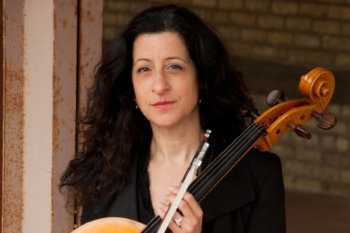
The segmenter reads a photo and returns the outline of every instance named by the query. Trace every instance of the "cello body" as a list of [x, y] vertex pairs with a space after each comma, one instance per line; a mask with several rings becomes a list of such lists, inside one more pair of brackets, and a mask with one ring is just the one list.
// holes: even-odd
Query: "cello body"
[[145, 227], [145, 225], [136, 221], [130, 219], [117, 217], [108, 217], [106, 218], [98, 219], [87, 223], [78, 228], [71, 233], [138, 233], [142, 231]]

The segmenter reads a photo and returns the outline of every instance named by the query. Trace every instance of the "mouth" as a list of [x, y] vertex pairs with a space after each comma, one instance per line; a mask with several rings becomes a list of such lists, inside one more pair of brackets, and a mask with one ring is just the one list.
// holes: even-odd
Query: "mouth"
[[157, 108], [162, 109], [170, 107], [174, 102], [175, 104], [175, 101], [159, 101], [161, 102], [157, 102], [151, 105], [153, 107]]

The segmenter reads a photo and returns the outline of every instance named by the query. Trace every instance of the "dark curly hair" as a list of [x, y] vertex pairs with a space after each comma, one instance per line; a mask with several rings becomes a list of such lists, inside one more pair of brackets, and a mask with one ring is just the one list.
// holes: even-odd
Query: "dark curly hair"
[[174, 32], [181, 36], [196, 67], [199, 86], [200, 110], [200, 122], [203, 129], [209, 129], [227, 140], [231, 140], [242, 132], [245, 127], [245, 120], [241, 110], [253, 105], [247, 93], [241, 74], [230, 66], [229, 54], [216, 34], [201, 19], [188, 9], [173, 5], [166, 5], [147, 9], [134, 17], [115, 39], [109, 51], [103, 58], [97, 68], [95, 80], [89, 91], [86, 113], [80, 121], [83, 134], [83, 142], [76, 158], [72, 160], [61, 178], [60, 188], [67, 187], [80, 203], [94, 199], [105, 193], [113, 194], [122, 188], [126, 181], [133, 154], [139, 145], [148, 146], [153, 135], [149, 123], [139, 110], [135, 109], [134, 94], [131, 78], [133, 44], [137, 36], [148, 33]]

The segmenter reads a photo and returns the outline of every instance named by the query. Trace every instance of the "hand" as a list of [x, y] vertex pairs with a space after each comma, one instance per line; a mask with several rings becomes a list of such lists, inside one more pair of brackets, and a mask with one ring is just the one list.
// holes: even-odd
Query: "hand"
[[[174, 213], [173, 219], [168, 226], [173, 233], [200, 233], [202, 229], [202, 223], [203, 213], [201, 208], [197, 201], [194, 198], [192, 194], [186, 192], [183, 198], [178, 207], [178, 209], [182, 214], [178, 212]], [[164, 218], [166, 212], [178, 193], [179, 189], [178, 187], [173, 186], [169, 188], [169, 194], [165, 198], [157, 212], [158, 212], [160, 217]], [[179, 225], [176, 223], [175, 219], [180, 219], [181, 217], [181, 221], [178, 221]]]

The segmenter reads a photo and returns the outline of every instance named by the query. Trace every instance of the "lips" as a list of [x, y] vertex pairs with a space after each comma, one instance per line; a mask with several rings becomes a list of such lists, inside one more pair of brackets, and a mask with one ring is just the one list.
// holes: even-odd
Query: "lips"
[[170, 107], [175, 101], [159, 101], [161, 102], [157, 102], [151, 105], [153, 106], [153, 107], [162, 109]]

